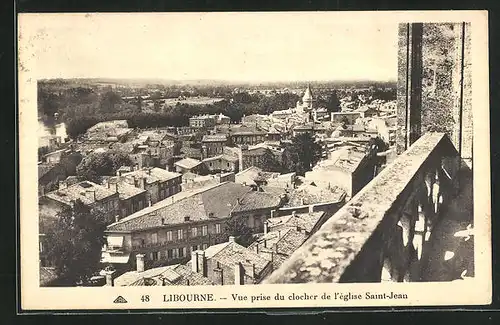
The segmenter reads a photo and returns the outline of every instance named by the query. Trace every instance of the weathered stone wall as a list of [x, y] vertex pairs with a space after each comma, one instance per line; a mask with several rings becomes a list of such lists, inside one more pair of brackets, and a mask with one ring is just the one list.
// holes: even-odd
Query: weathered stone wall
[[398, 117], [397, 150], [399, 154], [407, 149], [415, 140], [411, 134], [421, 135], [429, 131], [446, 132], [463, 158], [472, 158], [472, 152], [471, 66], [470, 49], [470, 24], [464, 23], [424, 23], [422, 24], [401, 24], [399, 28], [398, 77]]
[[[447, 161], [454, 161], [458, 154], [448, 137], [442, 133], [426, 133], [416, 143], [384, 170], [333, 216], [277, 270], [271, 274], [266, 283], [378, 282], [382, 280], [382, 270], [389, 259], [389, 268], [395, 281], [400, 281], [405, 277], [412, 281], [419, 278], [421, 274], [410, 267], [410, 261], [419, 268], [419, 263], [415, 259], [414, 253], [415, 249], [413, 239], [417, 217], [425, 216], [424, 225], [428, 222], [439, 224], [438, 220], [442, 203], [449, 204], [451, 195], [451, 189], [457, 180], [457, 171], [445, 166], [451, 179], [446, 181], [443, 173], [435, 173]], [[435, 190], [432, 181], [440, 178], [439, 183], [443, 190]], [[442, 196], [442, 201], [434, 198], [434, 192]], [[436, 205], [438, 213], [434, 214], [429, 210]], [[425, 260], [427, 250], [423, 249], [422, 260]], [[407, 238], [406, 245], [402, 239]]]

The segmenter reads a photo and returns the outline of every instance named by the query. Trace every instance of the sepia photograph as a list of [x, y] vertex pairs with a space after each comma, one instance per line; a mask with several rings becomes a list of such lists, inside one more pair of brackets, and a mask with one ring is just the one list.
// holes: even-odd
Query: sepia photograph
[[435, 305], [488, 303], [491, 299], [491, 270], [487, 13], [480, 11], [452, 12], [402, 12], [162, 13], [22, 14], [18, 15], [21, 221], [21, 297], [23, 309], [216, 308]]

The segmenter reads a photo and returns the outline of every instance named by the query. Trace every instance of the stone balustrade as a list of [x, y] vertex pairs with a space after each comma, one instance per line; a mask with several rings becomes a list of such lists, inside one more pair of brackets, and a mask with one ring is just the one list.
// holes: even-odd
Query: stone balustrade
[[447, 208], [459, 189], [458, 176], [462, 166], [459, 155], [448, 137], [443, 133], [427, 133], [416, 141], [409, 149], [400, 155], [334, 215], [278, 269], [267, 278], [263, 283], [308, 283], [343, 282], [422, 281], [428, 259], [429, 236], [434, 227], [446, 213]]

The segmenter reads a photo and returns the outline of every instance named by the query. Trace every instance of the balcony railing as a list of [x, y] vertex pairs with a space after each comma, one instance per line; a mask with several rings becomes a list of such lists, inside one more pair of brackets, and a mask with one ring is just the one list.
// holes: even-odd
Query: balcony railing
[[457, 183], [463, 171], [459, 155], [448, 137], [441, 133], [427, 133], [419, 139], [405, 152], [389, 165], [334, 215], [278, 269], [267, 278], [265, 283], [297, 283], [409, 281], [430, 281], [426, 274], [430, 262], [435, 256], [436, 249], [429, 239], [442, 218], [448, 218], [450, 205], [463, 184]]

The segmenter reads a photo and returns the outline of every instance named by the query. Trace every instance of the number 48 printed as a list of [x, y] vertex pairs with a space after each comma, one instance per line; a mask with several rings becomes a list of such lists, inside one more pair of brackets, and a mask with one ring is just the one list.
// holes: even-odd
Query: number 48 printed
[[141, 297], [141, 301], [144, 302], [149, 302], [150, 300], [150, 299], [149, 295], [144, 295]]

